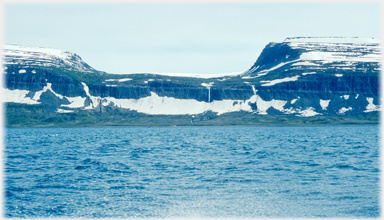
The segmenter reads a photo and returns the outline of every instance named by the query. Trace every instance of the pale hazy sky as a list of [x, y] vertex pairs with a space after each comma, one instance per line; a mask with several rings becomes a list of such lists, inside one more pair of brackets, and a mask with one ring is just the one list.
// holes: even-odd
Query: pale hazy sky
[[173, 3], [117, 4], [46, 4], [6, 3], [4, 7], [4, 43], [28, 46], [49, 47], [73, 52], [81, 56], [83, 60], [96, 69], [112, 73], [156, 72], [163, 73], [201, 73], [205, 74], [218, 73], [243, 72], [251, 67], [264, 47], [270, 42], [282, 42], [286, 37], [305, 36], [351, 36], [380, 38], [380, 8], [378, 3], [341, 3], [337, 4], [325, 3], [310, 4], [294, 3], [221, 3], [177, 4]]

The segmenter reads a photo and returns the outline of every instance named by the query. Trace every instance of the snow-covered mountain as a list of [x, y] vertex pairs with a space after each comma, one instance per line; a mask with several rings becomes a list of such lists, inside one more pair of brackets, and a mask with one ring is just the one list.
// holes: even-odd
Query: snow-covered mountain
[[39, 47], [29, 47], [17, 45], [4, 45], [3, 54], [3, 62], [6, 66], [9, 65], [18, 65], [28, 67], [38, 66], [39, 67], [46, 67], [65, 68], [76, 71], [87, 72], [93, 72], [97, 70], [95, 70], [81, 59], [81, 57], [74, 53], [69, 52], [56, 49]]
[[244, 75], [257, 76], [261, 76], [269, 72], [276, 70], [285, 71], [292, 70], [301, 72], [308, 71], [311, 73], [318, 72], [326, 72], [331, 69], [337, 74], [337, 71], [350, 72], [356, 72], [379, 71], [381, 59], [380, 45], [378, 40], [370, 38], [358, 38], [324, 37], [320, 38], [312, 37], [297, 37], [295, 38], [287, 38], [283, 43], [272, 43], [268, 44], [259, 58], [255, 63]]
[[380, 44], [377, 40], [369, 38], [334, 38], [287, 38], [284, 42], [268, 44], [250, 69], [242, 73], [203, 77], [198, 75], [142, 74], [109, 74], [95, 70], [86, 64], [75, 54], [54, 49], [34, 48], [6, 45], [4, 53], [5, 91], [5, 102], [13, 108], [8, 108], [7, 112], [24, 112], [16, 109], [21, 107], [45, 106], [42, 114], [48, 114], [54, 118], [64, 114], [80, 115], [86, 112], [129, 112], [128, 116], [134, 112], [146, 115], [185, 115], [193, 118], [210, 112], [217, 116], [234, 113], [257, 115], [312, 117], [317, 116], [327, 117], [340, 116], [365, 118], [368, 114], [381, 110], [379, 91], [381, 64]]

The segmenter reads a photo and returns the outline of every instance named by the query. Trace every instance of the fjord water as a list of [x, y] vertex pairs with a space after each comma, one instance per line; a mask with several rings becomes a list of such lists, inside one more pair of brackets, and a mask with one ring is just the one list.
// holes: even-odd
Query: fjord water
[[4, 208], [6, 217], [29, 218], [63, 217], [77, 218], [122, 217], [134, 218], [195, 217], [205, 218], [216, 217], [246, 218], [287, 217], [379, 217], [379, 126], [297, 126], [293, 127], [113, 127], [87, 128], [10, 128], [5, 130], [4, 170]]

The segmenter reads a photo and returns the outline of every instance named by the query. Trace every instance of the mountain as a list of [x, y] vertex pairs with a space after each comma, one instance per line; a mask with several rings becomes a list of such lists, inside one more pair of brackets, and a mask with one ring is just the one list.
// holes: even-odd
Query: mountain
[[93, 69], [76, 54], [55, 49], [5, 45], [3, 54], [5, 79], [4, 97], [6, 104], [6, 126], [77, 126], [108, 125], [231, 125], [264, 124], [269, 125], [292, 124], [333, 124], [378, 123], [378, 114], [381, 109], [379, 93], [379, 74], [381, 70], [381, 58], [379, 41], [369, 38], [322, 38], [308, 37], [306, 38], [288, 38], [280, 43], [268, 43], [252, 67], [243, 73], [214, 75], [160, 74], [149, 73], [133, 74], [110, 74]]
[[244, 73], [242, 79], [257, 79], [260, 87], [268, 87], [268, 89], [260, 89], [259, 95], [264, 98], [270, 97], [281, 100], [298, 100], [293, 103], [292, 110], [298, 112], [300, 108], [323, 114], [333, 115], [338, 114], [358, 114], [363, 112], [376, 111], [380, 110], [379, 101], [379, 76], [381, 69], [381, 58], [379, 41], [368, 38], [287, 38], [283, 43], [271, 43], [266, 46], [253, 66]]
[[16, 65], [34, 67], [48, 67], [65, 68], [71, 70], [83, 72], [87, 72], [91, 73], [97, 71], [83, 61], [78, 55], [73, 53], [51, 48], [32, 47], [28, 47], [16, 45], [4, 45], [3, 52], [3, 60], [5, 65]]

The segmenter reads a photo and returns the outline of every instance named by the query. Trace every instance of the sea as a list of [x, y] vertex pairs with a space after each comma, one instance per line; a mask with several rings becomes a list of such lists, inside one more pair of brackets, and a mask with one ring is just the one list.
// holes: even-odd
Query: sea
[[381, 216], [380, 201], [380, 125], [344, 126], [234, 126], [212, 127], [110, 127], [54, 128], [5, 128], [4, 133], [3, 166], [4, 190], [3, 217], [12, 218], [314, 218], [377, 218]]

